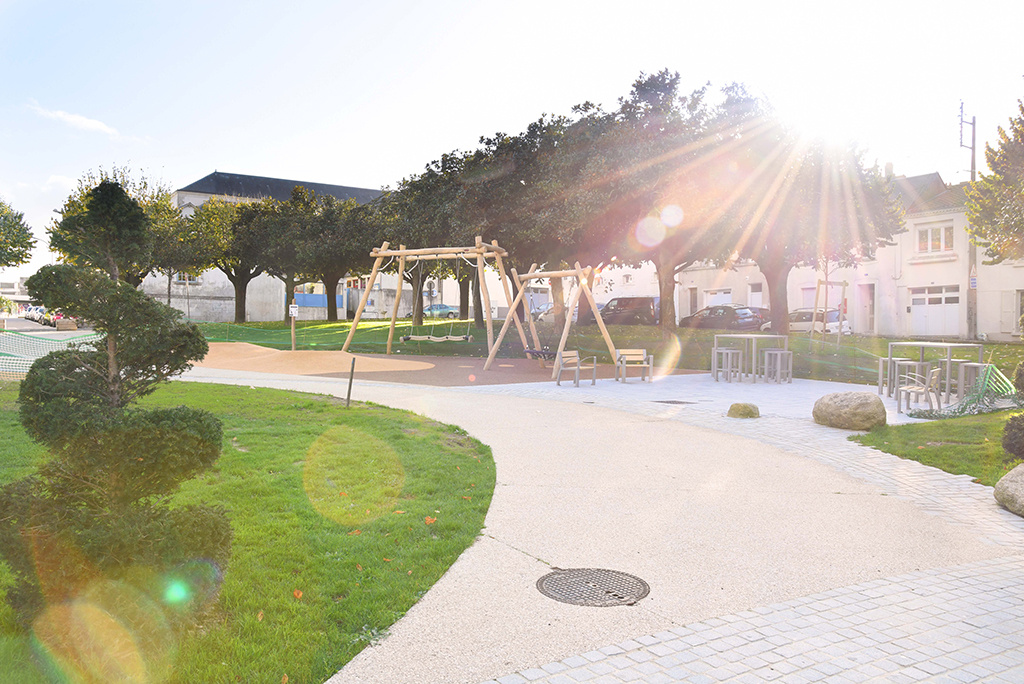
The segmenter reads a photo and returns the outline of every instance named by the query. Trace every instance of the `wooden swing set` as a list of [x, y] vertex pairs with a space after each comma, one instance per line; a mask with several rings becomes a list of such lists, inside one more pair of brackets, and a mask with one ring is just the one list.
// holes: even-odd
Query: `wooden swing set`
[[[397, 249], [390, 249], [387, 241], [370, 252], [375, 260], [364, 292], [355, 314], [352, 325], [342, 349], [347, 351], [355, 333], [371, 292], [381, 269], [384, 259], [398, 259], [398, 285], [391, 316], [386, 353], [391, 355], [395, 329], [402, 292], [402, 286], [407, 265], [411, 263], [436, 260], [463, 259], [467, 261], [475, 260], [486, 324], [488, 350], [493, 356], [497, 348], [494, 342], [490, 298], [484, 274], [484, 269], [487, 259], [492, 259], [505, 293], [506, 300], [512, 308], [512, 296], [502, 259], [509, 254], [494, 240], [489, 244], [484, 244], [482, 237], [477, 236], [473, 247], [450, 247], [407, 249], [404, 244]], [[458, 341], [471, 339], [468, 335], [462, 336], [409, 335], [408, 339], [426, 341]], [[528, 346], [526, 335], [519, 320], [515, 320], [524, 349]]]
[[[557, 357], [565, 348], [572, 323], [572, 312], [578, 304], [581, 295], [585, 295], [594, 313], [598, 325], [612, 359], [616, 360], [616, 350], [604, 323], [588, 283], [590, 275], [593, 271], [592, 267], [581, 268], [580, 263], [576, 262], [573, 270], [538, 272], [536, 263], [532, 264], [529, 272], [520, 276], [514, 268], [510, 271], [517, 284], [518, 293], [510, 305], [505, 321], [494, 344], [490, 346], [489, 354], [483, 369], [488, 370], [495, 358], [498, 350], [511, 322], [515, 322], [523, 339], [524, 349], [529, 358], [538, 358], [542, 361]], [[532, 280], [574, 277], [578, 284], [566, 307], [566, 320], [558, 346], [554, 352], [542, 349], [541, 343], [532, 316], [527, 316], [530, 333], [534, 344], [532, 348], [527, 347], [521, 324], [516, 312], [527, 290], [526, 285]], [[558, 365], [554, 364], [552, 380], [558, 375]]]

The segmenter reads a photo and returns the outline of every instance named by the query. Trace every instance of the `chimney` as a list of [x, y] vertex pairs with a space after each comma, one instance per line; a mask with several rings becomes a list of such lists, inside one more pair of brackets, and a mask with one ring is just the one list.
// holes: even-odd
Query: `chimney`
[[888, 161], [885, 165], [885, 178], [890, 180], [893, 176], [893, 163]]

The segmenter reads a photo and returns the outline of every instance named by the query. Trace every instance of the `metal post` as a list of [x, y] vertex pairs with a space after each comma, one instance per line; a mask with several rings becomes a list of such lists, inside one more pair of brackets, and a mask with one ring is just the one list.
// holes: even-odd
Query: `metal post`
[[[977, 327], [977, 246], [973, 238], [968, 236], [969, 241], [968, 250], [968, 268], [967, 313], [968, 339], [972, 340], [977, 339], [978, 332]], [[976, 181], [976, 117], [972, 117], [970, 124], [972, 130], [970, 147], [963, 144], [963, 125], [967, 123], [963, 116], [963, 103], [961, 102], [960, 120], [961, 128], [961, 137], [960, 146], [971, 150], [971, 182]]]

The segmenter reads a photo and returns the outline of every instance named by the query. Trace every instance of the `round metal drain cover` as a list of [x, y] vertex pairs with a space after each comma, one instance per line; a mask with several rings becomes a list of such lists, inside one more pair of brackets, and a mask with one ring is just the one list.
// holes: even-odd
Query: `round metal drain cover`
[[561, 602], [577, 605], [604, 607], [626, 605], [632, 605], [648, 595], [650, 588], [646, 582], [630, 574], [612, 570], [583, 568], [585, 569], [558, 569], [540, 578], [536, 584], [539, 591], [546, 596]]

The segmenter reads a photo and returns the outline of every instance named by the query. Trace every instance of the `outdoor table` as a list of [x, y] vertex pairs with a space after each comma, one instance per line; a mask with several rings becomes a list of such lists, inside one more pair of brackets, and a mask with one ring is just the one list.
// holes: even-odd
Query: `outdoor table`
[[[745, 356], [750, 359], [749, 366], [749, 372], [756, 384], [757, 381], [757, 350], [760, 340], [775, 342], [772, 348], [779, 348], [779, 341], [782, 345], [781, 349], [788, 351], [788, 336], [772, 334], [716, 334], [714, 338], [716, 349], [720, 346], [720, 340], [735, 340], [740, 342]], [[751, 351], [749, 356], [745, 355], [749, 344]], [[747, 368], [741, 368], [741, 375], [747, 372]], [[746, 358], [742, 363], [747, 366]]]
[[[948, 404], [951, 393], [953, 351], [977, 350], [978, 363], [982, 363], [984, 354], [983, 345], [979, 343], [968, 343], [964, 342], [950, 343], [927, 341], [901, 341], [899, 342], [890, 342], [888, 348], [888, 361], [886, 365], [887, 373], [892, 366], [891, 362], [894, 356], [894, 351], [903, 348], [907, 349], [916, 347], [918, 351], [918, 362], [924, 362], [925, 350], [939, 350], [945, 352], [945, 400]], [[881, 391], [883, 379], [879, 378], [879, 391]], [[889, 385], [894, 384], [889, 379]]]

